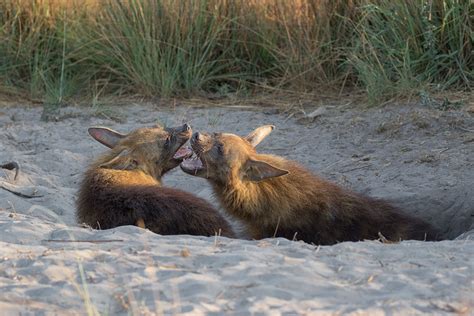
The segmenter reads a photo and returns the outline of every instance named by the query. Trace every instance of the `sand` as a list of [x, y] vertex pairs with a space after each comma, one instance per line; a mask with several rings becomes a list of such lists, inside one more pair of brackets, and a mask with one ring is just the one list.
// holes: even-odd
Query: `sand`
[[[412, 105], [363, 110], [328, 104], [314, 120], [301, 117], [297, 109], [206, 107], [192, 108], [183, 105], [171, 108], [158, 107], [152, 104], [132, 104], [101, 113], [86, 108], [64, 108], [57, 122], [40, 122], [41, 108], [14, 105], [0, 110], [0, 163], [16, 160], [21, 166], [19, 177], [13, 182], [13, 171], [0, 170], [0, 275], [0, 314], [162, 314], [215, 315], [364, 314], [468, 314], [473, 312], [474, 246], [474, 115], [464, 110], [441, 111]], [[405, 241], [397, 244], [383, 244], [377, 241], [349, 242], [320, 247], [278, 238], [258, 241], [231, 239], [220, 237], [160, 236], [136, 227], [127, 226], [105, 231], [95, 231], [79, 226], [74, 219], [74, 203], [79, 182], [88, 163], [106, 148], [88, 137], [87, 126], [104, 125], [122, 132], [157, 122], [169, 125], [190, 122], [194, 130], [228, 131], [244, 135], [259, 125], [274, 124], [277, 128], [259, 147], [260, 151], [283, 155], [299, 161], [318, 174], [359, 192], [387, 199], [439, 227], [447, 240], [440, 242]], [[188, 176], [177, 169], [164, 178], [164, 185], [181, 188], [213, 201], [210, 188], [203, 179]], [[316, 109], [316, 105], [306, 104], [304, 110], [308, 113]], [[110, 119], [111, 112], [121, 120]]]

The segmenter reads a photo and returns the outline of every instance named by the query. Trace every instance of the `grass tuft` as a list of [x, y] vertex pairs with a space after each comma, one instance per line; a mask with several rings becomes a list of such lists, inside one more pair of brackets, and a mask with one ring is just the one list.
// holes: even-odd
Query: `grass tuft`
[[417, 0], [411, 1], [365, 0], [295, 0], [251, 0], [245, 1], [209, 0], [72, 0], [5, 0], [0, 3], [0, 93], [43, 101], [46, 113], [54, 113], [63, 105], [80, 96], [96, 100], [98, 90], [102, 96], [137, 95], [148, 97], [225, 97], [237, 94], [247, 96], [264, 91], [292, 91], [317, 94], [327, 90], [340, 91], [346, 88], [364, 89], [370, 104], [378, 104], [392, 98], [420, 95], [420, 91], [471, 90], [474, 77], [473, 43], [474, 39], [473, 25], [474, 5], [468, 0]]

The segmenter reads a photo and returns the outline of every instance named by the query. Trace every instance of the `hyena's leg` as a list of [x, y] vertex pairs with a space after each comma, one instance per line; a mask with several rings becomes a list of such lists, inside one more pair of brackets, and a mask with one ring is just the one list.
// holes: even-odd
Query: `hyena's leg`
[[144, 220], [143, 218], [140, 218], [136, 220], [135, 225], [136, 226], [140, 227], [141, 228], [145, 229], [145, 225]]

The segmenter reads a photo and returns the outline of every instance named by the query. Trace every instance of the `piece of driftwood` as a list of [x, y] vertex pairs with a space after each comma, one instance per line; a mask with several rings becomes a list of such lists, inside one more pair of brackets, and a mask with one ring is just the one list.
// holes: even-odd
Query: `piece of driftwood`
[[20, 167], [18, 163], [13, 161], [12, 162], [8, 162], [1, 165], [0, 164], [0, 168], [10, 170], [15, 170], [14, 181], [16, 181], [18, 177], [20, 169]]
[[[43, 196], [37, 194], [37, 189], [34, 187], [21, 187], [4, 180], [0, 180], [0, 188], [20, 197], [25, 198], [37, 198]], [[15, 174], [12, 182], [15, 182], [19, 176], [20, 168], [19, 164], [15, 161], [11, 161], [0, 165], [0, 168], [10, 170], [15, 170]]]
[[37, 193], [37, 189], [34, 187], [30, 186], [26, 187], [22, 187], [9, 183], [6, 181], [0, 180], [0, 188], [20, 197], [29, 199], [32, 198], [36, 198], [43, 197], [43, 195], [38, 195]]

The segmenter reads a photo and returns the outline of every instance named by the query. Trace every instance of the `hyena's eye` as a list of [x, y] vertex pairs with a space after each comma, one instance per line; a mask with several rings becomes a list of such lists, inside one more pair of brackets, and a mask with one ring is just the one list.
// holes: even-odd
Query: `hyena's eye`
[[217, 151], [219, 155], [223, 155], [224, 151], [223, 145], [221, 144], [217, 144]]
[[164, 148], [167, 149], [169, 148], [171, 140], [171, 138], [172, 137], [168, 136], [167, 137], [164, 144]]

